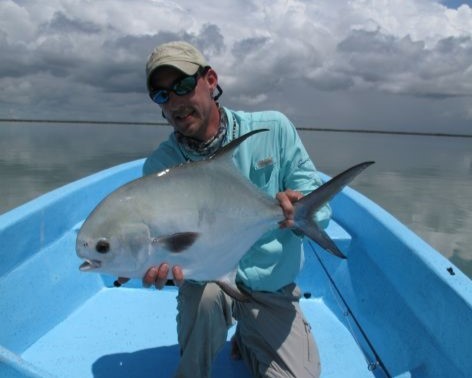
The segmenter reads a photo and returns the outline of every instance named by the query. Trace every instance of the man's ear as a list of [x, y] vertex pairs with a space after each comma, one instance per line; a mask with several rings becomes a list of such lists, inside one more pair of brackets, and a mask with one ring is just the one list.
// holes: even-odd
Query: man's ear
[[218, 84], [218, 76], [215, 70], [214, 70], [210, 67], [207, 72], [205, 76], [205, 78], [211, 90], [211, 94], [217, 88]]
[[[218, 76], [215, 70], [214, 70], [210, 67], [207, 72], [205, 78], [210, 88], [210, 95], [216, 102], [223, 92], [221, 88], [218, 83]], [[216, 95], [214, 94], [215, 90], [217, 91]]]

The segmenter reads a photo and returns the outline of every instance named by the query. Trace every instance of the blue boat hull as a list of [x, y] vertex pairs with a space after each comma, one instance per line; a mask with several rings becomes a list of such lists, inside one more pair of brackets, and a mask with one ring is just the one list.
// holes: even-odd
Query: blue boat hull
[[[0, 216], [0, 321], [0, 377], [89, 377], [172, 376], [179, 357], [175, 327], [176, 305], [176, 289], [170, 287], [159, 293], [141, 287], [140, 282], [134, 281], [119, 289], [113, 288], [111, 277], [78, 272], [80, 262], [75, 253], [75, 237], [80, 225], [99, 200], [122, 184], [140, 176], [142, 160], [115, 167], [70, 184]], [[470, 280], [446, 259], [378, 206], [351, 189], [346, 189], [331, 202], [335, 217], [327, 230], [347, 257], [346, 261], [335, 258], [309, 242], [305, 243], [306, 263], [297, 281], [305, 295], [301, 305], [311, 325], [320, 350], [323, 377], [466, 377], [472, 369], [469, 349], [472, 338], [472, 285]], [[243, 363], [229, 360], [229, 341], [214, 363], [213, 377], [250, 377]]]

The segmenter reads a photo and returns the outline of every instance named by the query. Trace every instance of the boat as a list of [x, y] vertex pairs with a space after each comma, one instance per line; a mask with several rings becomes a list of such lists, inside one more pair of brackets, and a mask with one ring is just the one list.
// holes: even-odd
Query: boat
[[[118, 289], [112, 285], [115, 277], [79, 272], [80, 261], [75, 252], [75, 237], [85, 218], [101, 199], [118, 187], [140, 176], [143, 160], [137, 160], [104, 170], [57, 189], [0, 216], [0, 377], [171, 377], [178, 363], [179, 355], [175, 323], [177, 288], [168, 285], [160, 292], [143, 288], [139, 280], [133, 280]], [[303, 292], [301, 306], [310, 324], [319, 348], [322, 366], [321, 377], [467, 377], [472, 373], [472, 281], [449, 261], [383, 209], [351, 188], [346, 188], [331, 201], [333, 216], [327, 231], [348, 259], [343, 260], [329, 254], [310, 241], [304, 241], [305, 263], [297, 281]], [[244, 362], [230, 360], [230, 339], [235, 330], [232, 326], [225, 345], [213, 365], [213, 377], [250, 377]]]

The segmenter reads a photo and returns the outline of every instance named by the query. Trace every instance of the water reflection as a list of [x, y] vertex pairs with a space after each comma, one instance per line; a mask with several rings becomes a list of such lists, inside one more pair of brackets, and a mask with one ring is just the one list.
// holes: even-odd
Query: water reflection
[[394, 135], [348, 134], [317, 132], [300, 132], [310, 154], [320, 169], [331, 175], [355, 163], [366, 160], [375, 160], [376, 164], [367, 170], [355, 180], [352, 186], [382, 206], [456, 264], [468, 275], [472, 278], [472, 233], [472, 189], [471, 185], [472, 173], [472, 146], [471, 139]]
[[1, 199], [0, 204], [0, 213], [8, 210], [55, 188], [87, 175], [116, 164], [144, 157], [151, 152], [155, 145], [165, 138], [171, 128], [165, 127], [68, 124], [0, 124], [0, 173], [1, 177], [0, 190]]
[[[471, 139], [394, 135], [359, 134], [301, 131], [300, 134], [310, 155], [319, 169], [331, 176], [356, 163], [374, 159], [376, 163], [355, 180], [352, 186], [379, 204], [449, 258], [467, 274], [472, 277], [472, 198], [472, 144]], [[70, 124], [12, 124], [0, 123], [0, 214], [50, 190], [92, 173], [119, 163], [144, 157], [170, 133], [170, 127], [142, 126]]]

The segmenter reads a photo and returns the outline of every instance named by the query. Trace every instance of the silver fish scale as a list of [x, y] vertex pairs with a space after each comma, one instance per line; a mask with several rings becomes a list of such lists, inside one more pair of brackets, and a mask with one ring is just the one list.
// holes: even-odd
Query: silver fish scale
[[[76, 248], [78, 256], [86, 261], [81, 266], [81, 270], [107, 273], [119, 277], [142, 278], [150, 267], [166, 262], [171, 266], [178, 265], [182, 267], [185, 278], [204, 281], [225, 281], [228, 294], [237, 290], [234, 280], [237, 264], [250, 247], [268, 231], [277, 227], [284, 217], [278, 202], [259, 189], [242, 175], [232, 162], [232, 155], [237, 146], [249, 137], [264, 130], [255, 130], [231, 142], [218, 151], [215, 156], [207, 160], [185, 164], [156, 174], [143, 177], [121, 187], [102, 201], [85, 221], [77, 237]], [[346, 170], [299, 200], [294, 205], [294, 220], [296, 230], [309, 237], [330, 252], [341, 258], [346, 258], [326, 233], [314, 220], [314, 213], [373, 162], [364, 162]]]
[[[227, 153], [209, 160], [185, 164], [161, 173], [150, 175], [131, 182], [113, 193], [102, 202], [85, 222], [78, 236], [77, 249], [79, 256], [85, 259], [100, 260], [102, 265], [94, 271], [132, 278], [141, 278], [149, 267], [164, 262], [182, 266], [186, 279], [217, 280], [236, 268], [238, 262], [247, 250], [267, 231], [278, 226], [277, 222], [283, 219], [283, 214], [278, 202], [268, 196], [243, 177], [233, 164]], [[170, 235], [187, 232], [199, 233], [195, 243], [182, 252], [174, 253], [165, 249], [159, 241]], [[95, 249], [97, 242], [103, 239], [110, 241], [110, 251], [105, 254], [98, 253]]]

